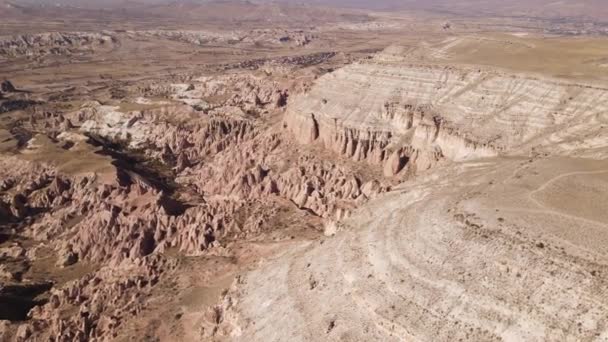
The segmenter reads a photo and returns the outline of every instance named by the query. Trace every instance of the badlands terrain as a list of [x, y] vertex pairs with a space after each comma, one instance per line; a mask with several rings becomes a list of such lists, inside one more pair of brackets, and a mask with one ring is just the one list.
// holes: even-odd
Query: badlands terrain
[[587, 8], [567, 2], [532, 1], [523, 9], [521, 2], [433, 1], [378, 2], [372, 10], [355, 1], [336, 2], [338, 8], [280, 2], [194, 1], [162, 2], [24, 1], [0, 1], [0, 341], [608, 341], [608, 48], [605, 4], [589, 0]]

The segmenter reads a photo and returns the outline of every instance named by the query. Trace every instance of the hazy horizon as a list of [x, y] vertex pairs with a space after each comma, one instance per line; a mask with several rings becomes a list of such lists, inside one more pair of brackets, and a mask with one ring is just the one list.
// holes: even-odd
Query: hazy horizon
[[361, 0], [311, 0], [307, 1], [297, 0], [253, 0], [249, 1], [229, 0], [106, 0], [99, 1], [92, 0], [0, 0], [2, 2], [19, 6], [33, 6], [37, 5], [50, 6], [68, 6], [95, 9], [110, 9], [143, 8], [147, 5], [156, 6], [165, 6], [186, 5], [203, 6], [211, 4], [215, 5], [223, 3], [238, 3], [256, 5], [271, 4], [305, 6], [337, 7], [370, 10], [420, 10], [463, 15], [487, 15], [511, 17], [517, 16], [536, 17], [585, 17], [597, 19], [608, 19], [608, 1], [601, 0], [565, 1], [557, 2], [553, 0], [412, 0], [381, 0], [377, 1]]

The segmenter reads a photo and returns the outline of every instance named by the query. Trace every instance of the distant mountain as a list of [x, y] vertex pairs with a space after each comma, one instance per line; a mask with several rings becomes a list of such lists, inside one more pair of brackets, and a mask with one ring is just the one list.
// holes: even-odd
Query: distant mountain
[[487, 15], [511, 17], [516, 16], [526, 16], [550, 18], [563, 17], [584, 17], [608, 20], [608, 0], [379, 0], [375, 1], [369, 0], [281, 0], [282, 2], [291, 4], [324, 5], [378, 9], [422, 10], [463, 15]]
[[36, 11], [59, 13], [63, 10], [93, 10], [122, 11], [136, 16], [141, 15], [169, 17], [184, 17], [189, 18], [198, 17], [202, 19], [224, 16], [236, 20], [243, 19], [266, 18], [272, 21], [279, 20], [286, 20], [285, 16], [292, 16], [294, 20], [311, 20], [319, 22], [337, 14], [326, 8], [333, 7], [380, 10], [422, 10], [446, 14], [470, 16], [537, 17], [548, 18], [584, 18], [608, 21], [608, 0], [305, 0], [253, 0], [249, 1], [229, 0], [0, 0], [0, 15], [27, 13], [32, 14]]
[[107, 0], [100, 1], [89, 0], [0, 0], [0, 17], [9, 17], [13, 19], [23, 18], [52, 18], [65, 19], [73, 18], [82, 19], [86, 18], [106, 20], [135, 19], [140, 19], [148, 21], [158, 18], [187, 22], [208, 24], [216, 22], [231, 23], [237, 28], [239, 24], [252, 23], [263, 23], [313, 25], [318, 25], [329, 22], [344, 21], [365, 21], [370, 19], [365, 13], [351, 9], [344, 10], [336, 8], [318, 6], [302, 5], [294, 3], [266, 1], [206, 0]]

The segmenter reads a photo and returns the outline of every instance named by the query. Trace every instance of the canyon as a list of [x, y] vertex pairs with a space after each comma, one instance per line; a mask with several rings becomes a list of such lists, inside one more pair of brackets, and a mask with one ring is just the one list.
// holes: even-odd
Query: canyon
[[[67, 27], [45, 18], [62, 11], [52, 7], [3, 6], [0, 15], [8, 18], [0, 39], [0, 149], [0, 339], [10, 341], [371, 341], [602, 341], [608, 339], [606, 287], [608, 283], [608, 217], [604, 211], [608, 198], [608, 92], [604, 70], [608, 41], [602, 36], [557, 33], [565, 23], [533, 17], [502, 18], [419, 12], [395, 12], [252, 3], [212, 2], [208, 4], [179, 4], [113, 9], [72, 8], [83, 17]], [[234, 22], [237, 13], [248, 13], [246, 21]], [[222, 21], [235, 26], [228, 30], [216, 23]], [[172, 16], [191, 11], [178, 22]], [[102, 31], [96, 20], [109, 22]]]

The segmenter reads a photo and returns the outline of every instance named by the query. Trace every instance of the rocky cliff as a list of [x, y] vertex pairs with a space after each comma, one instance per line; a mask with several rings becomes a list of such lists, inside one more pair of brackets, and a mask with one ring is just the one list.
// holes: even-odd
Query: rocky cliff
[[374, 58], [351, 65], [319, 78], [310, 90], [291, 99], [283, 122], [301, 144], [331, 151], [336, 155], [383, 167], [386, 177], [415, 171], [416, 176], [354, 211], [352, 215], [333, 226], [342, 232], [318, 242], [304, 243], [239, 279], [221, 303], [229, 318], [218, 324], [236, 340], [301, 341], [323, 340], [442, 341], [525, 341], [605, 340], [608, 336], [605, 287], [608, 282], [607, 235], [608, 219], [599, 203], [605, 203], [608, 186], [607, 88], [601, 86], [472, 67], [414, 63], [403, 55], [407, 50], [391, 48]]
[[566, 138], [576, 139], [583, 129], [586, 135], [579, 140], [598, 134], [603, 130], [601, 121], [606, 119], [608, 89], [596, 86], [545, 78], [534, 78], [468, 67], [452, 67], [436, 65], [415, 65], [391, 58], [392, 48], [373, 59], [350, 65], [320, 78], [310, 91], [292, 100], [285, 117], [285, 123], [303, 144], [317, 142], [328, 148], [356, 160], [367, 160], [372, 163], [385, 165], [388, 175], [400, 171], [402, 164], [414, 164], [419, 169], [426, 169], [442, 158], [455, 161], [467, 160], [546, 146], [541, 140], [552, 134], [561, 136], [558, 149], [572, 154], [572, 142]]

